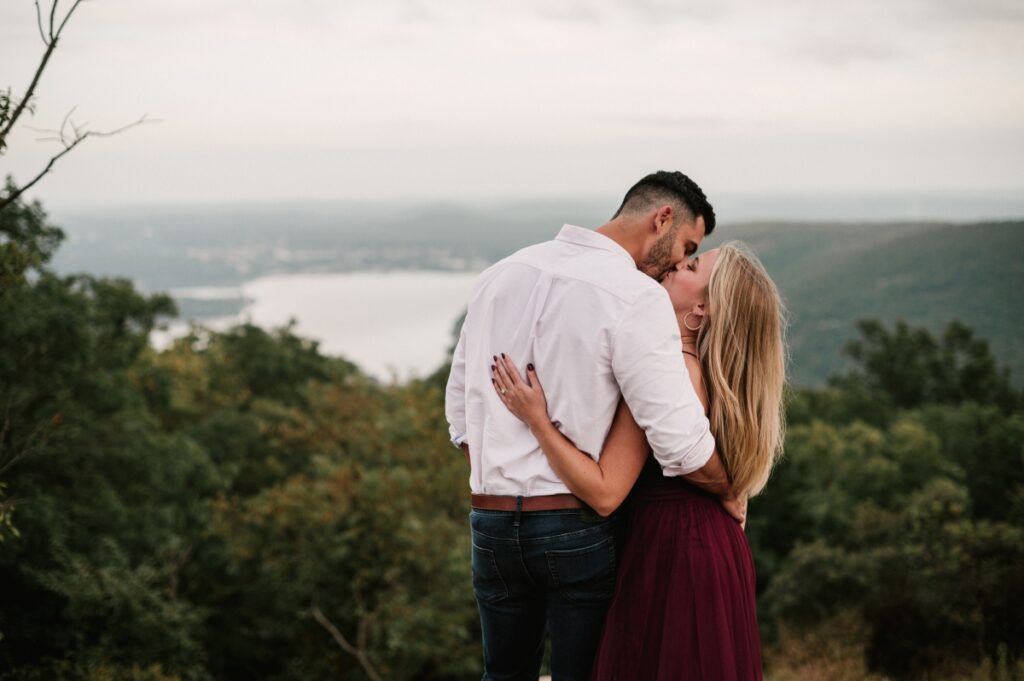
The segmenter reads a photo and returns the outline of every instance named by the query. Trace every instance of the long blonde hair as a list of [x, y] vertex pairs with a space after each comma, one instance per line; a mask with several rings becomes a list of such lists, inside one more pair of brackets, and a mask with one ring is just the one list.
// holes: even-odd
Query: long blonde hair
[[708, 285], [708, 314], [698, 337], [699, 352], [707, 386], [710, 408], [710, 425], [721, 457], [737, 494], [756, 495], [762, 490], [782, 452], [784, 435], [783, 391], [785, 380], [784, 305], [775, 285], [756, 256], [741, 242], [730, 242], [721, 246]]

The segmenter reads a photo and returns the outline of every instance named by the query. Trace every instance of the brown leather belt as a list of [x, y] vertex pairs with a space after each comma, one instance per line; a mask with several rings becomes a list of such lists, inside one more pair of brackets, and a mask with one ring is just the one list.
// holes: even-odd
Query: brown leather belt
[[[572, 494], [556, 494], [543, 496], [523, 497], [521, 511], [528, 512], [585, 508], [585, 504]], [[517, 497], [512, 496], [484, 495], [472, 494], [471, 499], [472, 508], [484, 510], [515, 511], [517, 507]]]

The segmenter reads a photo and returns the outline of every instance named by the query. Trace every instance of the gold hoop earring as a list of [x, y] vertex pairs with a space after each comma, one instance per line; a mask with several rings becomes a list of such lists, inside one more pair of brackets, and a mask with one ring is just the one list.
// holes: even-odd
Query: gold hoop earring
[[687, 323], [687, 319], [694, 313], [688, 312], [683, 319], [683, 324], [685, 328], [691, 331], [695, 332], [700, 330], [702, 326], [702, 319], [696, 327], [692, 327]]

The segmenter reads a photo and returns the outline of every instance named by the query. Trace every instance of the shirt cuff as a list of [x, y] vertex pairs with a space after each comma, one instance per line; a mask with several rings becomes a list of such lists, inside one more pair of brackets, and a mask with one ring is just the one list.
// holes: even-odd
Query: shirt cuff
[[466, 434], [457, 434], [451, 437], [451, 441], [456, 448], [461, 448], [461, 446], [464, 442], [466, 438]]
[[687, 456], [680, 460], [662, 468], [663, 476], [668, 477], [685, 476], [703, 467], [714, 453], [715, 443], [714, 438], [709, 431], [697, 444], [693, 446]]

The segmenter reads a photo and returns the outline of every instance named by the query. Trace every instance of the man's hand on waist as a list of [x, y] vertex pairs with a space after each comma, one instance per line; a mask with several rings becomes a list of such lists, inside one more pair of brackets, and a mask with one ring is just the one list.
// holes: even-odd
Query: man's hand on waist
[[748, 496], [738, 497], [730, 495], [726, 495], [719, 498], [723, 507], [741, 526], [745, 530], [746, 517], [748, 504]]

